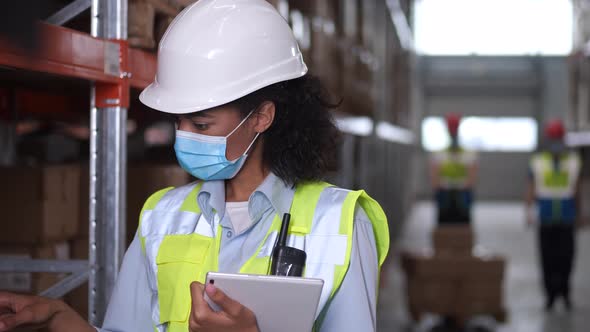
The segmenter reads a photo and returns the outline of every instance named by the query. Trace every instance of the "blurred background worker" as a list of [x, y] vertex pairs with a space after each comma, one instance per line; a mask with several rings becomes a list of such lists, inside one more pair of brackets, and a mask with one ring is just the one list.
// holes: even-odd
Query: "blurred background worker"
[[530, 162], [531, 179], [527, 196], [528, 212], [528, 224], [532, 224], [536, 218], [539, 223], [539, 241], [544, 285], [547, 299], [546, 309], [550, 310], [558, 297], [562, 297], [568, 310], [572, 308], [569, 283], [573, 264], [575, 245], [575, 225], [578, 218], [578, 213], [580, 186], [579, 178], [582, 164], [580, 156], [575, 152], [568, 149], [564, 143], [564, 126], [560, 120], [551, 120], [545, 125], [546, 146], [533, 156]]
[[439, 223], [469, 223], [471, 219], [471, 207], [473, 199], [473, 188], [476, 180], [477, 168], [476, 155], [472, 152], [467, 151], [461, 148], [458, 135], [461, 118], [459, 114], [451, 113], [446, 116], [446, 123], [450, 139], [450, 145], [446, 150], [434, 153], [431, 169], [431, 177], [432, 185], [435, 191]]

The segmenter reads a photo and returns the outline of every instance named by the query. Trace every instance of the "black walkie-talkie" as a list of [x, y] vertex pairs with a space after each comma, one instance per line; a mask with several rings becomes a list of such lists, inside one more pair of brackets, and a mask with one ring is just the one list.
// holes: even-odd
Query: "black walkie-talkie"
[[290, 219], [290, 213], [285, 213], [282, 220], [282, 223], [279, 235], [272, 252], [271, 275], [288, 276], [292, 276], [301, 277], [303, 274], [303, 270], [305, 266], [306, 258], [306, 252], [296, 248], [290, 247], [286, 245]]

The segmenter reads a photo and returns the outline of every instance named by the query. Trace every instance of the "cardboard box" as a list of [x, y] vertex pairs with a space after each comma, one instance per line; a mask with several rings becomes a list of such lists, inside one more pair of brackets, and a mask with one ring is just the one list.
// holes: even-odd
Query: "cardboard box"
[[[8, 272], [6, 273], [0, 273], [0, 290], [20, 293], [35, 294], [47, 289], [66, 276], [65, 274], [45, 273]], [[70, 259], [70, 248], [68, 242], [59, 242], [59, 243], [37, 246], [0, 246], [0, 257], [9, 257], [35, 259], [59, 259], [61, 260]]]
[[457, 312], [462, 315], [491, 314], [495, 314], [503, 311], [503, 295], [502, 278], [497, 279], [477, 280], [469, 280], [460, 284], [457, 302]]
[[428, 312], [452, 316], [462, 321], [476, 314], [491, 314], [498, 317], [505, 317], [502, 307], [503, 281], [505, 263], [503, 259], [498, 257], [491, 257], [483, 258], [464, 255], [453, 255], [447, 254], [425, 255], [404, 253], [402, 257], [402, 266], [407, 276], [407, 293], [410, 312], [414, 319], [418, 320], [423, 313]]
[[504, 268], [505, 262], [503, 258], [493, 256], [481, 258], [470, 256], [461, 256], [445, 254], [438, 254], [431, 256], [412, 254], [404, 254], [402, 257], [402, 265], [407, 275], [421, 279], [437, 279], [470, 280], [491, 280], [502, 279], [504, 272]]
[[154, 31], [154, 23], [156, 11], [152, 2], [145, 0], [131, 0], [128, 5], [128, 38], [130, 46], [149, 49], [155, 48]]
[[[155, 192], [161, 189], [172, 186], [177, 187], [189, 183], [191, 181], [191, 176], [176, 164], [131, 164], [128, 166], [127, 179], [127, 206], [126, 210], [127, 220], [127, 240], [129, 244], [134, 236], [139, 223], [139, 214], [147, 198]], [[89, 228], [89, 170], [88, 165], [81, 165], [81, 178], [79, 192], [80, 199], [79, 228], [79, 237], [83, 238], [88, 236]]]
[[5, 189], [0, 192], [0, 202], [3, 214], [2, 219], [2, 232], [0, 232], [0, 244], [33, 244], [48, 243], [66, 240], [76, 235], [78, 228], [77, 218], [79, 211], [79, 184], [80, 178], [79, 167], [72, 165], [63, 165], [59, 166], [35, 167], [0, 168], [0, 181]]
[[428, 280], [412, 279], [407, 283], [408, 301], [409, 307], [421, 312], [425, 312], [446, 313], [454, 308], [458, 297], [458, 283], [454, 281], [444, 280]]
[[467, 255], [471, 255], [474, 244], [474, 237], [472, 229], [469, 225], [444, 225], [436, 228], [433, 233], [433, 244], [435, 252], [440, 253], [446, 253]]
[[428, 280], [412, 279], [408, 282], [408, 306], [417, 318], [423, 313], [428, 312], [446, 315], [459, 316], [471, 316], [479, 314], [495, 314], [503, 312], [503, 294], [501, 280], [476, 282], [472, 281], [448, 280], [426, 279]]

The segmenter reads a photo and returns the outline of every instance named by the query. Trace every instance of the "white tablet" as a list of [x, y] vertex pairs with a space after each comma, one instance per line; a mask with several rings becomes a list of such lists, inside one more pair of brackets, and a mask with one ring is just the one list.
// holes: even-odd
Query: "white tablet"
[[[232, 274], [209, 272], [206, 279], [206, 283], [212, 283], [230, 297], [253, 311], [257, 319], [258, 326], [261, 332], [275, 331], [288, 332], [294, 332], [311, 331], [314, 323], [316, 312], [324, 281], [319, 279], [292, 277], [240, 274]], [[220, 310], [205, 294], [205, 298], [214, 311]]]

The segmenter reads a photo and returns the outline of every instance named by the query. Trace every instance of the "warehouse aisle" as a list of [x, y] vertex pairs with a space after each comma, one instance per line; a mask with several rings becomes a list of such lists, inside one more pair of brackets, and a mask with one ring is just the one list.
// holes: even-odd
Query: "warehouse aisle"
[[[480, 203], [475, 206], [474, 214], [476, 239], [476, 244], [492, 252], [505, 256], [508, 261], [504, 285], [504, 302], [509, 315], [508, 322], [498, 328], [498, 332], [586, 332], [590, 323], [590, 228], [579, 231], [577, 237], [577, 253], [572, 284], [573, 290], [572, 294], [575, 307], [571, 314], [567, 314], [559, 302], [552, 313], [546, 314], [543, 309], [544, 299], [542, 293], [536, 246], [536, 231], [525, 226], [523, 205], [519, 203]], [[397, 260], [388, 266], [383, 288], [380, 294], [378, 314], [379, 331], [411, 331], [408, 327], [410, 320], [405, 307], [404, 277]], [[408, 220], [402, 237], [398, 242], [398, 247], [413, 250], [432, 247], [430, 234], [434, 226], [434, 208], [432, 204], [424, 202], [416, 204]], [[393, 255], [399, 254], [400, 249], [392, 249]]]

